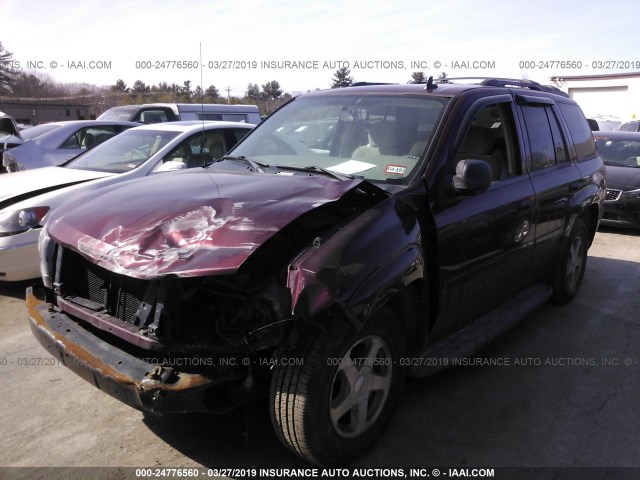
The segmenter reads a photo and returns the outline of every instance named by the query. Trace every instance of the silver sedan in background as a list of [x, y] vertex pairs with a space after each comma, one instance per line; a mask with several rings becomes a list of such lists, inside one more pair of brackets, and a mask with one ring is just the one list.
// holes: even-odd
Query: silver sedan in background
[[2, 152], [2, 162], [4, 171], [12, 172], [59, 165], [131, 127], [139, 126], [141, 123], [88, 120], [74, 120], [48, 123], [36, 126], [23, 131], [13, 136], [15, 143], [20, 143]]

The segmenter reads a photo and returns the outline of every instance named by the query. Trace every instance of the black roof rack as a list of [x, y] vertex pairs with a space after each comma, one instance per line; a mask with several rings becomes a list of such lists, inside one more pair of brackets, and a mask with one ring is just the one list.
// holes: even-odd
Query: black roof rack
[[549, 85], [542, 85], [539, 83], [531, 80], [521, 79], [500, 78], [484, 77], [457, 77], [453, 78], [447, 78], [448, 81], [459, 80], [482, 80], [478, 83], [485, 86], [508, 87], [514, 87], [523, 88], [550, 93], [563, 96], [569, 98], [569, 95], [556, 87]]

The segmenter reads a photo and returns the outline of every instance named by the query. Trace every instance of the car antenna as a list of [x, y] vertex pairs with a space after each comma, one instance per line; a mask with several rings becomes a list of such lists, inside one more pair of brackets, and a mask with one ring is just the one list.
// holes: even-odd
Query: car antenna
[[438, 85], [433, 82], [433, 76], [429, 76], [425, 89], [428, 90], [434, 90], [438, 88]]
[[201, 108], [202, 130], [202, 138], [200, 151], [202, 155], [202, 167], [204, 168], [206, 165], [206, 158], [204, 154], [205, 136], [205, 124], [204, 101], [203, 67], [202, 56], [202, 41], [199, 44], [200, 69], [201, 83], [200, 81], [201, 99]]

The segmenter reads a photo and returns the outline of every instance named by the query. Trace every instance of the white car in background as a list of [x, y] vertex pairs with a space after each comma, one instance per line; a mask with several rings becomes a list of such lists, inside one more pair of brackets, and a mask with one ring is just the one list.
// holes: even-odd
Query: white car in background
[[255, 125], [235, 122], [212, 121], [208, 122], [190, 121], [147, 125], [130, 129], [108, 140], [61, 166], [36, 169], [0, 176], [0, 281], [20, 281], [39, 277], [39, 259], [37, 249], [39, 233], [48, 213], [73, 198], [91, 193], [99, 188], [161, 172], [203, 166], [224, 155], [252, 129]]

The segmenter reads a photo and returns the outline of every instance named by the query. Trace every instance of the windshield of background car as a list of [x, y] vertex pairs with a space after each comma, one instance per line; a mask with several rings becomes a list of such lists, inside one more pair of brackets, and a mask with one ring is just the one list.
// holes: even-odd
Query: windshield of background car
[[124, 107], [113, 107], [102, 114], [96, 119], [104, 121], [129, 121], [134, 113], [136, 113], [136, 109]]
[[52, 123], [47, 124], [43, 124], [28, 128], [20, 132], [21, 137], [24, 141], [31, 140], [39, 136], [54, 130], [60, 127], [60, 124]]
[[273, 114], [232, 152], [233, 157], [242, 156], [271, 167], [318, 167], [334, 172], [380, 182], [405, 183], [418, 164], [420, 156], [430, 142], [448, 99], [435, 97], [399, 96], [360, 94], [340, 94], [335, 96], [301, 97], [291, 102]]
[[606, 136], [600, 136], [596, 135], [595, 138], [598, 154], [606, 165], [630, 167], [640, 168], [640, 133], [637, 139], [613, 139]]
[[124, 173], [134, 169], [142, 164], [181, 133], [176, 131], [161, 131], [132, 129], [124, 132], [102, 143], [68, 163], [64, 167], [71, 168], [116, 173]]

